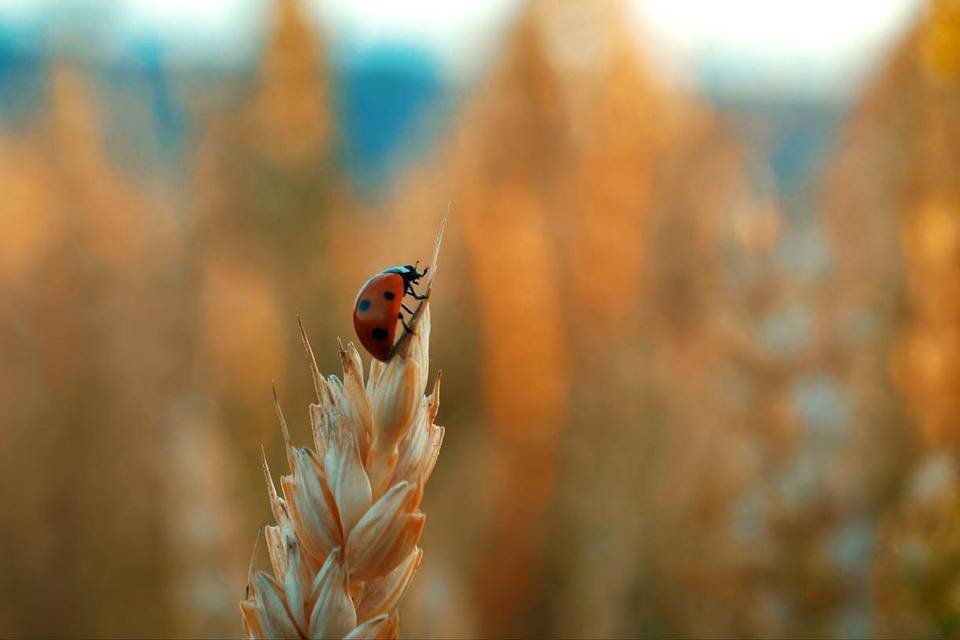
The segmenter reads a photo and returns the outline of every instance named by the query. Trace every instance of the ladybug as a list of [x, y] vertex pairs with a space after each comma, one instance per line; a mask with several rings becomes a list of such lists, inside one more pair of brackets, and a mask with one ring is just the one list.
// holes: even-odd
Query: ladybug
[[418, 271], [416, 265], [404, 265], [389, 268], [370, 278], [360, 289], [356, 298], [353, 315], [355, 331], [361, 343], [370, 354], [378, 360], [386, 362], [390, 355], [396, 332], [396, 325], [398, 318], [405, 330], [412, 333], [403, 316], [401, 309], [411, 314], [415, 313], [403, 303], [403, 298], [408, 295], [417, 300], [424, 300], [428, 296], [417, 294], [413, 287], [426, 274], [429, 267], [422, 272]]

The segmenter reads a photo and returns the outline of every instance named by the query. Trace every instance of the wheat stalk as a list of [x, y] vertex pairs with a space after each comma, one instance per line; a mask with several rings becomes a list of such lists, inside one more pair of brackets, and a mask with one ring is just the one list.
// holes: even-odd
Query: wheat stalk
[[301, 322], [300, 332], [312, 372], [317, 401], [309, 407], [315, 449], [294, 447], [275, 393], [274, 399], [291, 475], [282, 476], [278, 493], [264, 455], [263, 467], [275, 524], [264, 528], [273, 573], [250, 571], [245, 599], [240, 604], [245, 629], [250, 638], [397, 638], [399, 621], [396, 606], [420, 563], [423, 551], [417, 546], [426, 518], [419, 508], [423, 489], [438, 456], [445, 429], [434, 424], [439, 405], [439, 374], [428, 397], [424, 395], [427, 380], [430, 327], [429, 301], [445, 219], [436, 242], [426, 290], [427, 298], [417, 307], [410, 323], [413, 333], [404, 333], [386, 364], [373, 359], [365, 384], [361, 356], [351, 342], [339, 348], [344, 380], [321, 375]]

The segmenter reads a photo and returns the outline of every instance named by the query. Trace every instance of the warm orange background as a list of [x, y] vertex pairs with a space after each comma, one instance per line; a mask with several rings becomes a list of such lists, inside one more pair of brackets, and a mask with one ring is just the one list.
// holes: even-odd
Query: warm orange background
[[[40, 97], [27, 109], [11, 93], [0, 102], [0, 498], [0, 637], [233, 636], [241, 633], [238, 605], [257, 528], [270, 519], [257, 456], [261, 442], [277, 466], [283, 460], [269, 392], [272, 380], [303, 443], [311, 387], [295, 324], [301, 314], [324, 372], [336, 372], [336, 337], [352, 338], [350, 312], [357, 287], [379, 269], [428, 257], [441, 214], [453, 203], [434, 300], [432, 368], [445, 372], [440, 422], [448, 433], [426, 500], [425, 561], [400, 610], [405, 636], [732, 636], [957, 637], [960, 627], [960, 2], [933, 0], [848, 105], [783, 104], [774, 95], [727, 102], [675, 87], [627, 31], [619, 2], [533, 1], [518, 10], [480, 81], [420, 116], [436, 135], [419, 137], [417, 125], [399, 144], [391, 176], [372, 189], [353, 180], [337, 110], [339, 83], [329, 41], [295, 0], [275, 0], [264, 19], [259, 56], [235, 73], [159, 68], [179, 139], [156, 121], [156, 95], [84, 58], [52, 50], [28, 77]], [[805, 136], [806, 117], [830, 136], [810, 165], [785, 180], [782, 154], [801, 153], [777, 136]], [[577, 51], [585, 30], [600, 47]]]

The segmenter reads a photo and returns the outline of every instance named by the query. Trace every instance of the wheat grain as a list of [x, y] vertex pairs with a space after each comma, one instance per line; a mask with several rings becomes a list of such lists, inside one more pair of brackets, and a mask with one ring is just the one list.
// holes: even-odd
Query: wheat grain
[[423, 488], [435, 464], [445, 430], [433, 423], [439, 407], [439, 374], [428, 397], [423, 394], [427, 383], [430, 328], [429, 301], [443, 229], [443, 223], [436, 243], [424, 300], [415, 311], [410, 323], [413, 333], [404, 333], [386, 364], [373, 360], [365, 383], [361, 356], [351, 342], [339, 348], [344, 378], [321, 376], [301, 322], [300, 331], [312, 372], [317, 401], [309, 407], [315, 448], [295, 447], [275, 393], [275, 406], [283, 435], [290, 474], [281, 478], [279, 494], [264, 456], [263, 467], [275, 524], [264, 528], [272, 572], [258, 571], [249, 575], [246, 598], [239, 604], [249, 638], [396, 638], [399, 624], [397, 605], [420, 563], [423, 551], [417, 546], [426, 518], [419, 509]]

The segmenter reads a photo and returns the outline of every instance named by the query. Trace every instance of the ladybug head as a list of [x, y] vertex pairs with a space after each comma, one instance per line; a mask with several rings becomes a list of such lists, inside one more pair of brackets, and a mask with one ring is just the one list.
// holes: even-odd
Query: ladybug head
[[418, 270], [419, 262], [413, 265], [405, 265], [404, 267], [405, 273], [403, 274], [404, 280], [412, 283], [417, 284], [422, 277], [426, 275], [426, 274], [430, 267], [425, 268], [422, 272]]
[[418, 270], [418, 262], [413, 265], [404, 265], [395, 267], [385, 270], [385, 273], [395, 273], [399, 275], [403, 278], [404, 282], [417, 284], [422, 277], [425, 276], [430, 267], [425, 268], [422, 272]]

